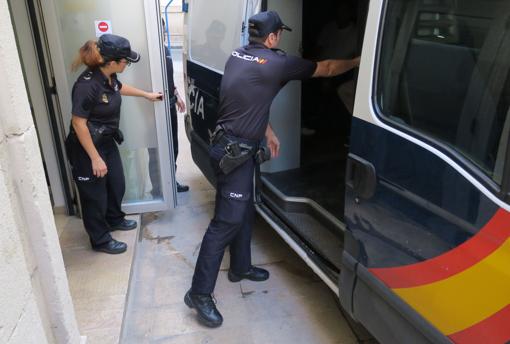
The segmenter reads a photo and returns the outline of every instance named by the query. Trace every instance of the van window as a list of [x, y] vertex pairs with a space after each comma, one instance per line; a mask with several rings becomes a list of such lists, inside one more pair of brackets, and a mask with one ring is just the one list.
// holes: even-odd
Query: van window
[[508, 140], [510, 96], [510, 31], [507, 23], [510, 13], [510, 1], [456, 0], [389, 0], [388, 4], [381, 47], [376, 95], [378, 104], [383, 116], [450, 147], [468, 159], [497, 183], [501, 184], [503, 165]]
[[190, 33], [190, 58], [194, 61], [210, 67], [219, 71], [223, 72], [225, 63], [233, 50], [241, 45], [241, 36], [242, 22], [244, 14], [244, 1], [216, 0], [193, 0], [189, 19]]

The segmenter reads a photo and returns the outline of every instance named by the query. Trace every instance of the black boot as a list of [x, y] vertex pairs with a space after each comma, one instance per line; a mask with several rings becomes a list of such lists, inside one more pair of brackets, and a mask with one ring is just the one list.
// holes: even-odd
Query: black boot
[[112, 239], [108, 242], [103, 244], [97, 245], [92, 245], [92, 250], [111, 254], [119, 254], [125, 252], [127, 249], [127, 244], [124, 243], [116, 240]]
[[242, 280], [243, 279], [247, 279], [253, 281], [264, 281], [268, 279], [269, 277], [269, 271], [268, 271], [264, 269], [253, 266], [246, 272], [241, 274], [235, 273], [230, 270], [229, 269], [228, 276], [229, 281], [234, 282], [238, 282]]
[[193, 294], [189, 290], [184, 297], [184, 301], [187, 306], [193, 309], [196, 309], [199, 321], [206, 326], [213, 328], [221, 326], [223, 321], [223, 317], [217, 309], [214, 301], [211, 295], [203, 294]]
[[137, 226], [137, 222], [134, 220], [123, 219], [120, 223], [114, 225], [110, 225], [111, 231], [119, 230], [122, 231], [128, 231], [136, 228]]
[[187, 185], [181, 184], [177, 182], [176, 181], [177, 192], [180, 193], [189, 191], [189, 186]]

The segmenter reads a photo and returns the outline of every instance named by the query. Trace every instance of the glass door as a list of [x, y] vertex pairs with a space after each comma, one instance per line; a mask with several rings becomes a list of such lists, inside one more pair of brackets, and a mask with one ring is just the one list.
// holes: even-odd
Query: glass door
[[67, 133], [71, 117], [71, 106], [70, 95], [72, 86], [83, 69], [71, 73], [70, 67], [80, 47], [89, 39], [97, 40], [103, 32], [111, 33], [128, 38], [133, 49], [140, 53], [142, 57], [139, 62], [130, 66], [118, 77], [122, 83], [131, 85], [141, 89], [165, 93], [165, 102], [151, 103], [141, 98], [123, 97], [121, 113], [121, 128], [125, 137], [124, 143], [119, 147], [122, 157], [126, 182], [126, 191], [123, 203], [124, 210], [128, 213], [138, 213], [152, 211], [160, 211], [175, 206], [175, 164], [173, 160], [169, 112], [168, 94], [166, 78], [159, 0], [112, 0], [108, 1], [96, 0], [85, 1], [79, 0], [53, 0], [41, 2], [45, 18], [45, 26], [48, 36], [53, 67], [62, 110], [62, 122]]

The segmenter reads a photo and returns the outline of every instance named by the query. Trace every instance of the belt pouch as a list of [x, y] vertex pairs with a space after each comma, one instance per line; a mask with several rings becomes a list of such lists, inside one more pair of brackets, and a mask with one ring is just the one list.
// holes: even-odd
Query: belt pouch
[[96, 147], [103, 143], [105, 135], [106, 126], [104, 125], [100, 125], [93, 123], [95, 122], [87, 121], [87, 126], [88, 128], [93, 142]]
[[114, 140], [116, 141], [118, 145], [121, 145], [124, 141], [124, 136], [121, 130], [119, 129], [117, 129], [113, 135]]

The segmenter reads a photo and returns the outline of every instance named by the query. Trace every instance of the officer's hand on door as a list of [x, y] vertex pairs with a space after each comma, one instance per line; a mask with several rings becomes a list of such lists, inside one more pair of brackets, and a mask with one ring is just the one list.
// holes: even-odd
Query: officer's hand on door
[[160, 101], [164, 100], [163, 99], [163, 94], [158, 92], [158, 93], [153, 92], [151, 93], [147, 92], [145, 96], [146, 99], [153, 102]]
[[101, 157], [98, 158], [93, 160], [92, 161], [93, 176], [100, 178], [104, 177], [107, 173], [108, 172], [107, 167], [105, 163]]

